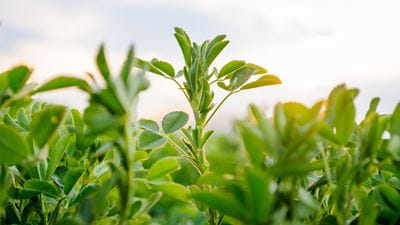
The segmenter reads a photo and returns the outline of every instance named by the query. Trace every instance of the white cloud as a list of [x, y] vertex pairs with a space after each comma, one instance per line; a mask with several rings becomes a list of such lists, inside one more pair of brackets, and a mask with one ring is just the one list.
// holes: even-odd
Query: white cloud
[[[398, 10], [400, 3], [394, 0], [379, 1], [365, 0], [339, 0], [335, 1], [321, 0], [249, 0], [245, 1], [227, 0], [178, 0], [116, 1], [112, 3], [105, 1], [71, 1], [73, 3], [48, 1], [28, 1], [14, 0], [0, 6], [0, 19], [5, 26], [37, 33], [39, 38], [18, 37], [12, 52], [0, 53], [1, 70], [21, 61], [36, 67], [35, 79], [41, 81], [56, 73], [63, 72], [78, 74], [94, 69], [93, 57], [99, 42], [105, 40], [108, 44], [110, 60], [113, 68], [117, 69], [124, 54], [122, 47], [128, 41], [135, 41], [141, 56], [147, 58], [155, 57], [170, 60], [176, 65], [180, 65], [181, 59], [171, 33], [173, 25], [185, 25], [195, 39], [211, 37], [218, 32], [227, 33], [231, 44], [217, 61], [218, 66], [233, 58], [246, 59], [265, 66], [272, 72], [280, 76], [286, 84], [279, 87], [244, 93], [229, 102], [219, 115], [221, 120], [229, 117], [224, 115], [239, 116], [245, 113], [235, 110], [238, 104], [244, 105], [254, 100], [263, 105], [271, 105], [277, 101], [293, 99], [310, 103], [325, 96], [334, 85], [344, 82], [361, 87], [362, 91], [358, 103], [364, 109], [368, 103], [368, 99], [375, 95], [385, 96], [382, 111], [389, 112], [399, 100], [400, 70], [399, 51], [400, 30], [397, 29], [400, 18]], [[171, 103], [177, 103], [177, 107], [187, 107], [173, 86], [154, 77], [151, 88], [143, 97], [141, 114], [156, 118], [172, 108]], [[83, 102], [84, 98], [77, 94], [71, 96]], [[217, 97], [221, 98], [221, 93], [217, 92]]]

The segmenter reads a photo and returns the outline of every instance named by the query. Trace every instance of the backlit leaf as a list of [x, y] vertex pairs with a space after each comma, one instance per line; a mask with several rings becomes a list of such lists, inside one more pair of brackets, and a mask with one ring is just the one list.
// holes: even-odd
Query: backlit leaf
[[241, 89], [242, 90], [256, 88], [265, 86], [281, 84], [281, 82], [279, 78], [273, 75], [264, 75], [255, 81], [251, 82], [248, 83], [244, 85]]

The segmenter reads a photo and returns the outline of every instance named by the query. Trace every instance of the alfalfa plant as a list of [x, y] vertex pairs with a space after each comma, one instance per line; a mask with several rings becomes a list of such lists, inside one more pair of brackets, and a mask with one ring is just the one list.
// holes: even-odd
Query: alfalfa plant
[[[136, 61], [136, 66], [140, 68], [147, 68], [149, 72], [156, 74], [175, 83], [185, 97], [191, 108], [195, 124], [183, 128], [188, 121], [188, 115], [184, 112], [178, 111], [169, 113], [162, 119], [162, 131], [159, 130], [156, 122], [147, 120], [140, 121], [138, 125], [145, 130], [140, 136], [139, 147], [146, 148], [153, 148], [158, 147], [164, 144], [165, 140], [173, 146], [179, 153], [183, 157], [195, 168], [200, 176], [210, 173], [209, 164], [206, 157], [206, 144], [210, 137], [214, 131], [206, 128], [213, 117], [228, 98], [234, 94], [246, 90], [271, 85], [281, 84], [280, 79], [274, 75], [268, 74], [266, 69], [261, 66], [241, 60], [234, 60], [227, 63], [220, 69], [212, 67], [213, 62], [222, 51], [230, 42], [225, 39], [226, 35], [218, 35], [214, 39], [205, 41], [201, 45], [191, 41], [186, 32], [180, 28], [175, 28], [174, 35], [179, 45], [183, 55], [184, 62], [184, 66], [177, 71], [170, 63], [156, 59], [149, 61], [140, 59]], [[206, 215], [208, 219], [209, 224], [221, 224], [224, 215], [209, 208], [203, 208], [199, 206]], [[214, 85], [228, 93], [225, 96], [220, 102], [216, 103], [214, 96]], [[213, 187], [208, 185], [198, 185], [191, 188], [194, 189], [213, 189]], [[176, 140], [173, 136], [175, 132], [180, 130], [183, 134], [180, 140]], [[253, 76], [259, 76], [256, 80], [250, 81]]]
[[[0, 123], [1, 186], [3, 187], [0, 197], [5, 206], [1, 213], [1, 222], [15, 224], [92, 224], [102, 222], [125, 224], [136, 219], [147, 212], [152, 205], [160, 198], [158, 192], [153, 199], [143, 200], [134, 198], [132, 185], [134, 176], [133, 166], [141, 157], [136, 155], [136, 130], [135, 123], [138, 95], [150, 85], [144, 77], [144, 71], [132, 75], [132, 67], [134, 60], [133, 48], [130, 48], [122, 68], [118, 76], [112, 76], [105, 57], [103, 45], [96, 56], [97, 67], [104, 82], [104, 86], [99, 85], [93, 75], [88, 75], [92, 78], [93, 86], [80, 78], [65, 76], [59, 76], [38, 87], [34, 84], [26, 84], [31, 74], [31, 70], [25, 66], [18, 66], [0, 75], [0, 102], [2, 123]], [[78, 110], [69, 110], [64, 106], [55, 106], [43, 104], [32, 100], [31, 95], [67, 87], [77, 87], [90, 95], [90, 103], [82, 115]], [[119, 198], [114, 197], [117, 189]]]
[[249, 163], [239, 168], [234, 178], [227, 179], [222, 176], [210, 175], [204, 178], [219, 188], [213, 191], [205, 190], [192, 194], [194, 199], [226, 215], [226, 221], [236, 224], [356, 224], [364, 225], [375, 224], [398, 224], [400, 220], [400, 166], [399, 162], [400, 144], [399, 140], [400, 128], [400, 103], [392, 114], [380, 114], [376, 111], [379, 101], [378, 97], [372, 100], [368, 111], [361, 122], [357, 124], [354, 100], [358, 94], [358, 89], [350, 89], [343, 85], [339, 85], [331, 93], [326, 101], [319, 101], [311, 107], [296, 102], [280, 103], [276, 105], [272, 116], [267, 117], [261, 109], [253, 104], [250, 108], [250, 119], [238, 122], [237, 125]]
[[[114, 186], [117, 186], [119, 194], [119, 207], [118, 209], [120, 225], [126, 224], [132, 217], [133, 197], [133, 186], [132, 188], [134, 174], [133, 167], [136, 148], [136, 141], [137, 127], [131, 125], [136, 123], [136, 116], [138, 97], [139, 93], [147, 89], [150, 83], [144, 77], [144, 71], [140, 72], [136, 75], [132, 75], [132, 69], [135, 58], [132, 46], [129, 50], [126, 59], [118, 76], [113, 76], [109, 68], [105, 55], [103, 46], [101, 46], [96, 58], [96, 63], [100, 74], [105, 84], [104, 88], [100, 86], [94, 81], [95, 85], [91, 87], [83, 80], [71, 77], [58, 77], [45, 84], [37, 90], [37, 92], [46, 91], [56, 88], [61, 88], [75, 85], [90, 95], [90, 104], [85, 110], [82, 122], [78, 112], [73, 113], [74, 123], [81, 125], [76, 128], [77, 143], [84, 145], [86, 139], [95, 139], [100, 138], [106, 141], [97, 153], [102, 154], [110, 149], [114, 149], [118, 154], [113, 156], [114, 159], [107, 162], [109, 168], [112, 173], [112, 177], [98, 189], [96, 195], [90, 199], [88, 207], [96, 208], [103, 203], [99, 203], [105, 199], [100, 199], [108, 194]], [[96, 215], [92, 215], [94, 220]]]

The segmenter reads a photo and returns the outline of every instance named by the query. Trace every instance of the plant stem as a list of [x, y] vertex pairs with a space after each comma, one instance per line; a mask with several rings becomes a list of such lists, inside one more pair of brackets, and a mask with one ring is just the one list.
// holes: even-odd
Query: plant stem
[[233, 94], [237, 92], [232, 91], [228, 93], [217, 106], [213, 111], [204, 124], [204, 126], [205, 128], [215, 114], [226, 100]]
[[[124, 145], [125, 152], [124, 150], [123, 155], [123, 165], [125, 172], [125, 182], [126, 187], [124, 188], [126, 192], [125, 197], [126, 195], [127, 199], [121, 199], [121, 209], [120, 216], [119, 225], [126, 225], [127, 215], [129, 211], [129, 206], [130, 200], [134, 192], [131, 189], [131, 176], [134, 176], [134, 174], [131, 170], [131, 165], [130, 167], [131, 160], [131, 156], [133, 157], [136, 150], [136, 120], [136, 113], [134, 107], [131, 107], [132, 112], [128, 112], [125, 116], [123, 126], [123, 135], [125, 147]], [[136, 99], [132, 105], [136, 107]]]
[[193, 156], [188, 155], [174, 140], [167, 135], [163, 135], [166, 140], [172, 145], [173, 145], [178, 152], [183, 155], [186, 160], [194, 167], [199, 174], [200, 175], [202, 175], [203, 174], [201, 168], [199, 168], [199, 166], [193, 158]]
[[189, 97], [185, 91], [185, 89], [176, 79], [167, 77], [167, 79], [169, 79], [173, 81], [179, 88], [181, 90], [185, 97], [188, 101], [189, 102], [190, 102], [190, 98]]

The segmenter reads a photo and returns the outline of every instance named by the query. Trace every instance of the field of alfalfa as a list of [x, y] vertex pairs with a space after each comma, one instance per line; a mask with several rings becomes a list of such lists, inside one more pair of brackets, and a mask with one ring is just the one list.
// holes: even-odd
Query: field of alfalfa
[[[133, 48], [129, 48], [123, 66], [117, 71], [110, 71], [104, 46], [100, 46], [95, 61], [98, 70], [84, 79], [74, 76], [59, 76], [38, 84], [30, 82], [34, 65], [19, 65], [0, 73], [0, 224], [52, 225], [163, 224], [199, 225], [336, 224], [400, 224], [400, 103], [390, 115], [376, 112], [380, 99], [372, 98], [368, 110], [361, 121], [356, 120], [355, 100], [360, 90], [344, 85], [335, 86], [326, 98], [310, 106], [297, 102], [278, 103], [274, 106], [273, 114], [268, 116], [258, 105], [237, 105], [249, 109], [248, 117], [233, 123], [234, 133], [216, 133], [207, 126], [225, 103], [238, 92], [245, 92], [280, 84], [279, 76], [270, 74], [264, 66], [241, 60], [228, 61], [219, 69], [212, 64], [229, 43], [224, 34], [197, 44], [180, 28], [175, 28], [174, 35], [182, 55], [182, 66], [178, 67], [159, 59], [145, 60], [136, 55]], [[159, 122], [137, 117], [138, 101], [149, 86], [148, 76], [169, 80], [177, 87], [169, 91], [181, 93], [192, 110], [168, 112]], [[89, 96], [86, 108], [81, 111], [64, 106], [62, 100], [56, 105], [34, 99], [35, 94], [73, 87]], [[216, 102], [214, 95], [216, 89], [225, 90], [225, 98]]]

